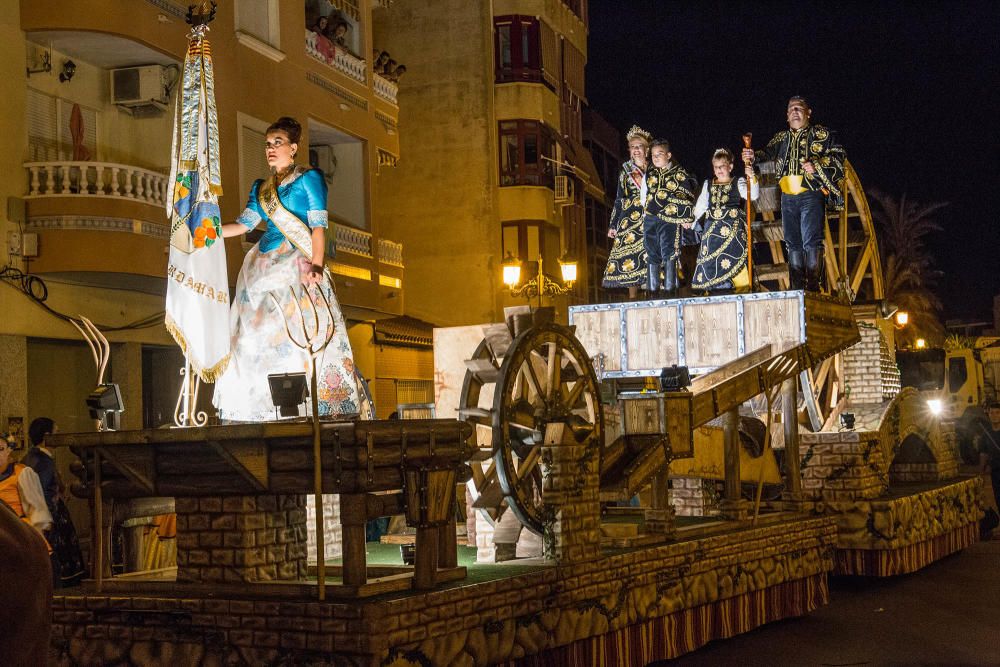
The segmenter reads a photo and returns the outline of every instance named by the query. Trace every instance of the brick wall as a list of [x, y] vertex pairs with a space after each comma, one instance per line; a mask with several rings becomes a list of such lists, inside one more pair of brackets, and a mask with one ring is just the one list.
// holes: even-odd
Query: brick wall
[[718, 483], [713, 480], [697, 478], [673, 478], [669, 480], [670, 486], [670, 501], [677, 516], [706, 516], [718, 514], [721, 495]]
[[883, 460], [883, 452], [879, 445], [878, 432], [844, 431], [840, 432], [800, 434], [800, 441], [802, 492], [805, 500], [850, 501], [865, 498], [874, 498], [883, 495], [888, 489], [887, 465]]
[[190, 498], [177, 498], [175, 504], [177, 515], [177, 582], [244, 582], [305, 579], [306, 573], [306, 556], [305, 497], [298, 495], [263, 495]]
[[[339, 495], [333, 494], [324, 494], [322, 498], [324, 522], [324, 548], [326, 559], [339, 558], [342, 554], [342, 527], [340, 521], [340, 508]], [[306, 498], [307, 557], [309, 565], [314, 565], [317, 561], [317, 547], [315, 521], [315, 506], [314, 497], [311, 493]]]

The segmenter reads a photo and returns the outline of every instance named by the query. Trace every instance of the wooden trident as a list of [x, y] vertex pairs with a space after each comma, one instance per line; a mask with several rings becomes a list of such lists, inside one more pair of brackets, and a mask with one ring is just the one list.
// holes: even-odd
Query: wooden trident
[[288, 337], [292, 344], [310, 354], [311, 369], [310, 391], [313, 434], [314, 472], [314, 494], [317, 558], [318, 600], [325, 600], [325, 550], [322, 488], [321, 437], [318, 410], [318, 393], [317, 360], [323, 353], [331, 341], [335, 332], [333, 309], [322, 288], [316, 287], [328, 319], [323, 335], [320, 334], [320, 311], [316, 303], [310, 296], [308, 286], [302, 286], [301, 296], [307, 300], [312, 314], [313, 324], [310, 331], [305, 320], [302, 303], [295, 287], [289, 287], [290, 296], [296, 307], [301, 327], [301, 339], [291, 332], [293, 328], [278, 299], [272, 291], [269, 296], [282, 315]]

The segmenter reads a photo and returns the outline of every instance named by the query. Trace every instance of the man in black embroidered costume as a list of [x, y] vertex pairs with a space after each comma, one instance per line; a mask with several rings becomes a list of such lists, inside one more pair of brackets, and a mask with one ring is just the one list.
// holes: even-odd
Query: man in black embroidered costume
[[[643, 236], [648, 262], [648, 288], [652, 299], [658, 289], [666, 292], [668, 296], [674, 296], [678, 287], [677, 267], [682, 239], [682, 230], [692, 228], [694, 220], [693, 208], [695, 197], [696, 179], [672, 159], [669, 143], [663, 139], [656, 139], [651, 146], [651, 155], [653, 166], [647, 171], [646, 178], [647, 193], [643, 221]], [[660, 282], [661, 265], [664, 281]]]
[[843, 206], [844, 196], [842, 189], [845, 154], [833, 131], [824, 126], [810, 124], [811, 109], [806, 99], [794, 95], [788, 102], [787, 117], [789, 128], [775, 135], [764, 150], [755, 153], [750, 149], [743, 149], [744, 161], [762, 160], [775, 162], [775, 175], [782, 189], [781, 210], [784, 239], [787, 247], [790, 288], [820, 291], [824, 267], [824, 222], [826, 209], [840, 210]]

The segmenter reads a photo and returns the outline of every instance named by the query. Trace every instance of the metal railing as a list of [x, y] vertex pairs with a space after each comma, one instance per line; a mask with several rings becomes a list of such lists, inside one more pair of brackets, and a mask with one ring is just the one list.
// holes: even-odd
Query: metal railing
[[165, 205], [168, 175], [133, 166], [113, 163], [82, 161], [25, 162], [29, 178], [29, 189], [28, 198], [54, 196], [104, 197], [130, 199], [158, 206]]

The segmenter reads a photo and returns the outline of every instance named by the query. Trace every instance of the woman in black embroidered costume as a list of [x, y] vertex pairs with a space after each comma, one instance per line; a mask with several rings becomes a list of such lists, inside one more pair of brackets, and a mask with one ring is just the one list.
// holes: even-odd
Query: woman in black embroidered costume
[[611, 216], [608, 235], [614, 239], [602, 283], [605, 288], [628, 288], [630, 298], [635, 299], [639, 287], [645, 284], [647, 272], [647, 258], [643, 243], [642, 220], [647, 191], [645, 176], [648, 166], [648, 158], [651, 134], [634, 125], [627, 134], [630, 155], [630, 159], [622, 165], [614, 207]]
[[695, 219], [705, 215], [704, 230], [691, 288], [705, 290], [748, 290], [746, 209], [747, 183], [749, 178], [751, 200], [757, 200], [759, 188], [751, 166], [746, 167], [746, 176], [734, 181], [732, 177], [733, 157], [727, 149], [717, 149], [712, 158], [714, 178], [705, 182], [694, 209]]

